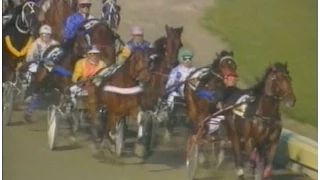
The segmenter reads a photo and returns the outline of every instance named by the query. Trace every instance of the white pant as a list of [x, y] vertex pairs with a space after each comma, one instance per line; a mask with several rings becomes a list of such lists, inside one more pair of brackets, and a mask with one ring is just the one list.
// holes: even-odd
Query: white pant
[[71, 89], [69, 89], [71, 94], [70, 94], [72, 102], [74, 103], [72, 104], [76, 104], [76, 96], [87, 96], [88, 94], [88, 92], [84, 89], [83, 89], [77, 85], [74, 85], [69, 88]]
[[172, 111], [174, 107], [175, 103], [174, 105], [174, 99], [175, 97], [179, 97], [182, 96], [178, 93], [174, 91], [170, 93], [167, 100], [168, 105], [170, 109], [170, 111]]

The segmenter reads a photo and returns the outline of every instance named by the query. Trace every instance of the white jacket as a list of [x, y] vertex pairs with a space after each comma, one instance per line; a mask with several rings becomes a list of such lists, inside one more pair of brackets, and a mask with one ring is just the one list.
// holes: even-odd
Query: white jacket
[[35, 42], [34, 41], [30, 48], [27, 54], [26, 58], [26, 62], [34, 61], [35, 60], [40, 60], [38, 59], [42, 57], [42, 55], [47, 48], [53, 45], [57, 45], [60, 43], [52, 39], [50, 43], [48, 44], [44, 43], [40, 38], [37, 38]]
[[169, 75], [168, 81], [166, 85], [166, 89], [167, 93], [177, 93], [183, 97], [184, 95], [183, 91], [184, 87], [184, 83], [177, 86], [171, 87], [175, 84], [178, 84], [186, 80], [190, 73], [194, 71], [195, 69], [194, 67], [190, 68], [187, 68], [181, 65], [179, 65], [172, 69]]

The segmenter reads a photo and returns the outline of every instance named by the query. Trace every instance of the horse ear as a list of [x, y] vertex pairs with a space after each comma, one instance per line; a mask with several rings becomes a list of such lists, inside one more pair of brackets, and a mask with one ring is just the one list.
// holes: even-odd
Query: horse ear
[[179, 27], [178, 29], [179, 35], [181, 35], [184, 29], [183, 25], [182, 27]]
[[166, 23], [165, 28], [166, 34], [170, 33], [169, 32], [169, 28], [167, 24]]

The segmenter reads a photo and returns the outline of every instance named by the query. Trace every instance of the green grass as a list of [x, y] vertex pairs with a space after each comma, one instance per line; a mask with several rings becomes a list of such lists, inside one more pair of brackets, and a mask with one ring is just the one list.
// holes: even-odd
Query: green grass
[[212, 33], [221, 35], [229, 44], [235, 53], [237, 63], [239, 66], [239, 73], [241, 77], [247, 84], [251, 84], [255, 83], [255, 77], [263, 74], [265, 68], [271, 63], [277, 61], [283, 62], [287, 61], [289, 65], [289, 70], [293, 80], [293, 86], [297, 101], [296, 106], [292, 109], [284, 111], [286, 114], [293, 118], [303, 122], [317, 126], [317, 0], [215, 0], [215, 7], [208, 8], [203, 20], [203, 25]]

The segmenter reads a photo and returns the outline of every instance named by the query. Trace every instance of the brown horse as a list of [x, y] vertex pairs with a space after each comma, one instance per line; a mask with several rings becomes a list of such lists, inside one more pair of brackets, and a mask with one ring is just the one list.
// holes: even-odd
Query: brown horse
[[[101, 52], [101, 56], [105, 61], [107, 65], [109, 65], [114, 64], [116, 56], [119, 53], [120, 47], [124, 45], [123, 41], [121, 40], [119, 35], [111, 30], [109, 26], [104, 22], [98, 19], [89, 19], [81, 24], [79, 30], [78, 28], [77, 34], [74, 40], [73, 53], [75, 57], [78, 54], [84, 54], [88, 48], [89, 46], [93, 45], [97, 46], [100, 50]], [[85, 38], [84, 33], [86, 32], [90, 36], [89, 40]]]
[[[248, 104], [233, 111], [233, 116], [229, 116], [233, 120], [239, 137], [234, 145], [235, 158], [242, 160], [240, 157], [240, 152], [239, 143], [240, 137], [244, 140], [247, 153], [250, 155], [250, 159], [254, 166], [254, 174], [256, 179], [266, 179], [270, 178], [272, 168], [272, 164], [279, 141], [281, 133], [282, 127], [280, 112], [279, 108], [282, 101], [287, 108], [295, 106], [296, 99], [292, 88], [290, 75], [286, 63], [275, 63], [266, 69], [265, 74], [261, 80], [251, 90], [253, 91], [256, 98], [254, 102]], [[242, 112], [247, 108], [250, 113], [248, 116], [243, 116]], [[243, 174], [238, 174], [239, 179], [244, 179]]]
[[181, 39], [181, 34], [183, 29], [182, 27], [178, 28], [173, 28], [166, 25], [165, 28], [166, 32], [166, 36], [158, 38], [154, 43], [152, 53], [156, 56], [154, 60], [154, 66], [153, 71], [150, 82], [147, 87], [142, 94], [141, 102], [140, 104], [143, 110], [143, 111], [148, 110], [153, 110], [158, 103], [159, 98], [164, 94], [165, 88], [165, 84], [168, 78], [168, 74], [169, 74], [172, 66], [176, 63], [176, 59], [179, 48], [182, 46]]
[[[143, 91], [143, 86], [140, 85], [148, 83], [151, 77], [151, 68], [154, 67], [153, 61], [148, 59], [146, 54], [143, 50], [139, 49], [134, 49], [129, 57], [124, 64], [123, 64], [110, 76], [106, 79], [102, 81], [101, 85], [97, 88], [91, 86], [87, 88], [88, 94], [87, 102], [94, 128], [98, 128], [100, 127], [96, 111], [98, 104], [105, 106], [107, 112], [106, 123], [106, 134], [114, 145], [115, 143], [116, 135], [118, 130], [116, 126], [118, 122], [123, 120], [122, 117], [128, 117], [133, 120], [139, 119], [138, 115], [140, 111], [139, 102], [139, 96], [137, 95]], [[121, 147], [119, 152], [117, 149], [117, 155], [121, 155]], [[95, 134], [95, 139], [98, 139], [97, 134]], [[140, 135], [138, 142], [142, 138]], [[138, 122], [140, 129], [140, 122]], [[94, 133], [97, 133], [96, 129]]]
[[41, 11], [39, 15], [39, 20], [41, 20], [43, 24], [47, 24], [52, 27], [53, 33], [53, 38], [59, 42], [63, 42], [63, 26], [64, 22], [68, 16], [75, 12], [76, 12], [76, 0], [45, 0], [43, 4], [42, 5]]
[[165, 25], [166, 37], [165, 47], [164, 48], [166, 49], [166, 53], [165, 58], [166, 62], [170, 62], [170, 64], [168, 64], [168, 67], [171, 68], [175, 67], [178, 63], [177, 56], [179, 50], [183, 45], [181, 40], [181, 36], [183, 31], [183, 27], [174, 28], [169, 26]]

